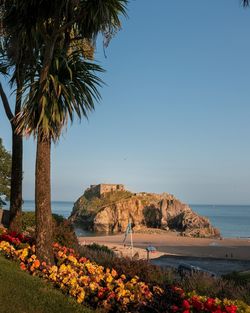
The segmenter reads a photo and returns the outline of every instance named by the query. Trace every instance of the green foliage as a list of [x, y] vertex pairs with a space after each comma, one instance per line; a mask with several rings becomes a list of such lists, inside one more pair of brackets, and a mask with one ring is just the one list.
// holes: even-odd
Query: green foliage
[[109, 249], [108, 247], [104, 245], [100, 245], [96, 243], [92, 243], [94, 244], [87, 245], [86, 247], [91, 250], [99, 252], [103, 252], [112, 256], [114, 256], [115, 255], [113, 251], [114, 250]]
[[9, 261], [0, 256], [0, 266], [1, 270], [0, 275], [0, 312], [17, 313], [70, 313], [90, 313], [95, 311], [81, 304], [77, 304], [77, 302], [63, 294], [39, 278], [31, 276], [19, 269], [17, 264]]
[[187, 291], [193, 292], [191, 291], [195, 290], [198, 294], [203, 295], [210, 297], [226, 298], [234, 300], [241, 300], [249, 304], [250, 304], [250, 282], [235, 279], [235, 274], [226, 275], [223, 277], [219, 277], [215, 278], [201, 273], [196, 273], [198, 274], [188, 275], [181, 280], [180, 283], [181, 287]]
[[63, 246], [65, 246], [69, 248], [72, 248], [77, 252], [79, 248], [79, 245], [78, 240], [74, 231], [73, 227], [69, 221], [67, 220], [65, 220], [62, 222], [54, 224], [53, 235], [53, 240]]
[[124, 199], [127, 199], [133, 196], [133, 193], [132, 193], [128, 191], [115, 191], [103, 194], [99, 197], [93, 195], [87, 191], [86, 191], [83, 196], [79, 198], [77, 202], [80, 204], [81, 209], [81, 213], [85, 213], [84, 212], [88, 213], [92, 212], [94, 213], [98, 212], [101, 208], [107, 205], [111, 205], [118, 201], [120, 201]]
[[[78, 241], [73, 228], [69, 221], [67, 220], [62, 216], [56, 214], [52, 214], [53, 220], [53, 238], [54, 242], [58, 242], [61, 245], [78, 250]], [[22, 212], [22, 231], [27, 231], [34, 234], [35, 230], [35, 212]]]
[[22, 231], [25, 231], [29, 229], [30, 228], [35, 228], [35, 212], [22, 212]]
[[[73, 121], [74, 115], [86, 117], [88, 112], [94, 109], [94, 100], [101, 98], [97, 89], [102, 83], [96, 72], [103, 71], [100, 66], [91, 62], [86, 62], [87, 57], [84, 51], [84, 38], [90, 45], [94, 46], [98, 34], [102, 34], [106, 46], [121, 26], [120, 15], [126, 15], [126, 8], [127, 0], [97, 1], [32, 1], [10, 0], [1, 2], [1, 25], [4, 30], [4, 37], [16, 53], [10, 56], [11, 61], [19, 61], [26, 69], [24, 82], [27, 96], [24, 102], [23, 111], [18, 120], [18, 131], [36, 135], [39, 130], [42, 134], [55, 140], [60, 136], [62, 128], [67, 124], [68, 120]], [[26, 58], [19, 60], [18, 55], [25, 55]], [[32, 20], [30, 17], [32, 12]]]
[[[8, 199], [10, 195], [11, 170], [11, 155], [4, 147], [2, 143], [2, 139], [0, 138], [0, 208], [3, 203], [3, 201], [1, 200]], [[3, 199], [1, 199], [2, 196]]]
[[[26, 212], [22, 212], [22, 231], [26, 231], [29, 228], [34, 228], [36, 224], [35, 219], [35, 212], [33, 211], [30, 211]], [[65, 220], [63, 217], [63, 216], [56, 214], [52, 214], [53, 220], [57, 225], [64, 222]]]
[[[229, 274], [223, 275], [224, 279], [231, 281], [238, 285], [250, 284], [250, 271], [246, 271], [244, 272], [233, 272]], [[250, 294], [250, 289], [249, 292]]]
[[[66, 57], [64, 50], [54, 57], [54, 59], [51, 64], [50, 70], [45, 83], [44, 94], [40, 101], [40, 82], [39, 77], [32, 83], [33, 95], [26, 98], [23, 108], [23, 113], [21, 117], [18, 121], [18, 129], [21, 131], [25, 129], [31, 131], [35, 134], [40, 126], [46, 136], [49, 135], [56, 141], [60, 135], [63, 127], [67, 125], [68, 119], [73, 122], [74, 112], [80, 118], [87, 117], [88, 113], [94, 109], [94, 100], [100, 100], [100, 95], [97, 88], [102, 85], [102, 80], [94, 73], [103, 72], [103, 69], [98, 65], [90, 62], [86, 62], [79, 53], [73, 52]], [[33, 104], [37, 103], [42, 100], [42, 105], [46, 107], [46, 111], [41, 111], [38, 106]], [[43, 70], [40, 67], [39, 71]], [[27, 87], [30, 88], [29, 84]]]

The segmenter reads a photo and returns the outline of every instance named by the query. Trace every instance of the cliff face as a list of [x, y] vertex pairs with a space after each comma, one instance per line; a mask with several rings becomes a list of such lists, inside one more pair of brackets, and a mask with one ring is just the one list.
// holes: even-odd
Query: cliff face
[[86, 229], [98, 232], [112, 233], [121, 232], [125, 232], [128, 224], [129, 219], [131, 219], [134, 230], [141, 230], [149, 227], [154, 228], [179, 231], [183, 236], [202, 237], [220, 237], [219, 231], [212, 226], [208, 219], [200, 216], [192, 211], [190, 207], [182, 203], [173, 196], [165, 193], [161, 195], [145, 193], [134, 194], [127, 192], [114, 192], [95, 198], [91, 198], [87, 199], [84, 195], [78, 199], [74, 205], [70, 220], [75, 223]]

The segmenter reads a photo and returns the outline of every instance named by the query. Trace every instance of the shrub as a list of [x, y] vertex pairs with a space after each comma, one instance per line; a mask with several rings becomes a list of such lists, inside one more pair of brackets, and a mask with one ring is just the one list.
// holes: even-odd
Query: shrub
[[155, 266], [144, 260], [131, 260], [130, 258], [118, 257], [113, 253], [108, 252], [110, 249], [107, 248], [102, 250], [100, 249], [91, 249], [90, 246], [81, 246], [79, 251], [80, 255], [86, 257], [91, 260], [105, 267], [114, 267], [120, 275], [126, 273], [127, 278], [131, 278], [137, 275], [147, 283], [155, 283], [160, 284], [169, 283], [173, 283], [175, 276], [174, 271], [161, 268], [162, 267]]
[[73, 248], [76, 251], [80, 250], [79, 249], [79, 245], [77, 237], [75, 233], [72, 225], [69, 221], [64, 219], [63, 222], [54, 222], [53, 237], [54, 235], [54, 242], [56, 242], [63, 246], [65, 246], [69, 248]]
[[186, 290], [190, 292], [194, 290], [201, 295], [205, 295], [211, 297], [228, 298], [236, 300], [238, 299], [242, 300], [250, 305], [250, 283], [246, 284], [239, 283], [235, 283], [235, 281], [228, 279], [218, 277], [214, 278], [200, 273], [195, 273], [195, 274], [184, 277], [180, 282], [181, 287]]
[[26, 231], [28, 229], [34, 228], [35, 226], [35, 212], [22, 212], [22, 231]]
[[[53, 240], [64, 246], [73, 248], [78, 251], [78, 241], [71, 223], [62, 216], [57, 214], [52, 214], [53, 220], [53, 236], [54, 236]], [[35, 228], [35, 212], [23, 212], [22, 215], [22, 227], [23, 231], [29, 232], [31, 236], [34, 236]]]
[[96, 243], [92, 243], [94, 244], [87, 245], [86, 247], [91, 250], [99, 252], [103, 252], [108, 254], [112, 256], [115, 256], [115, 252], [114, 254], [113, 250], [109, 249], [108, 247], [104, 245], [100, 245]]

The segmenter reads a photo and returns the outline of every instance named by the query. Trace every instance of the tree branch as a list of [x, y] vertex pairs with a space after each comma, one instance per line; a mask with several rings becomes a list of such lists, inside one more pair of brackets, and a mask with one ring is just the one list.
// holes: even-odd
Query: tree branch
[[6, 95], [4, 91], [1, 82], [0, 84], [0, 94], [4, 108], [7, 116], [10, 122], [12, 123], [12, 121], [14, 117], [14, 116], [10, 108], [9, 102]]

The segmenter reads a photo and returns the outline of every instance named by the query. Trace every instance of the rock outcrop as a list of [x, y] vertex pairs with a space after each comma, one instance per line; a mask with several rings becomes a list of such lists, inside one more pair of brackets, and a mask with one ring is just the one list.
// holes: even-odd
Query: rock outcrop
[[172, 195], [166, 193], [162, 194], [140, 193], [135, 194], [125, 191], [116, 191], [97, 197], [89, 197], [87, 192], [75, 202], [70, 219], [73, 223], [77, 224], [87, 230], [92, 230], [96, 232], [109, 233], [125, 232], [129, 221], [131, 219], [133, 228], [138, 231], [149, 228], [178, 231], [182, 236], [216, 238], [220, 236], [219, 231], [213, 227], [208, 219], [200, 216], [192, 211], [190, 207], [182, 203]]

